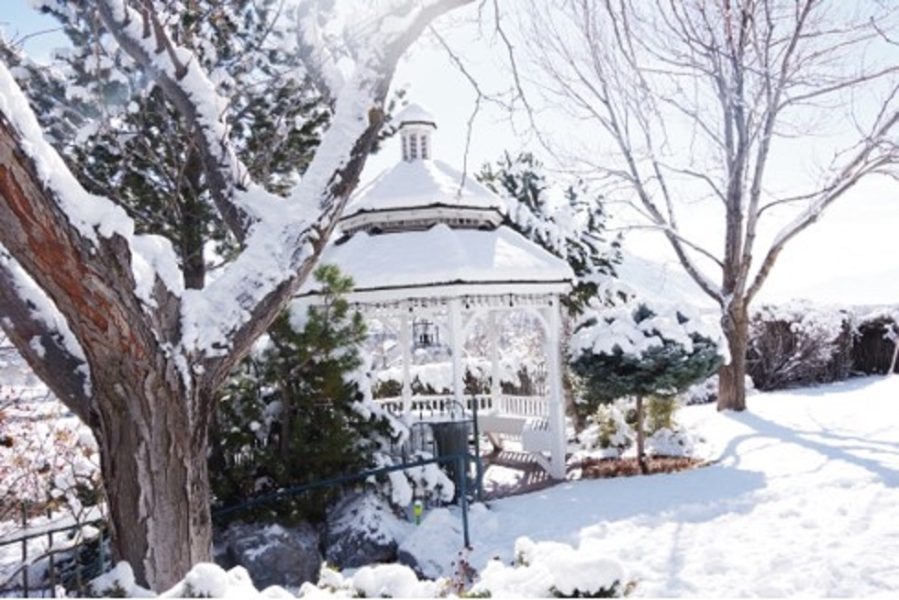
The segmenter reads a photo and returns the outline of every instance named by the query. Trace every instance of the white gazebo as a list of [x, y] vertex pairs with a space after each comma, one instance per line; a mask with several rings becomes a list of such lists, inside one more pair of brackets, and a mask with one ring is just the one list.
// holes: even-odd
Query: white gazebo
[[[340, 223], [340, 230], [323, 252], [321, 262], [335, 264], [356, 283], [348, 299], [367, 316], [398, 321], [403, 380], [401, 397], [378, 400], [387, 408], [412, 418], [426, 410], [431, 413], [454, 400], [471, 409], [473, 399], [464, 395], [462, 348], [475, 323], [481, 319], [487, 327], [492, 368], [490, 394], [476, 397], [479, 429], [495, 440], [508, 436], [519, 437], [523, 451], [531, 453], [553, 478], [565, 477], [565, 418], [560, 351], [560, 297], [569, 291], [574, 277], [568, 264], [503, 224], [505, 208], [503, 200], [469, 176], [432, 157], [432, 133], [438, 128], [432, 115], [413, 104], [398, 115], [403, 159], [362, 189], [349, 202]], [[524, 311], [535, 317], [544, 331], [547, 379], [546, 395], [525, 397], [502, 395], [499, 375], [498, 316], [505, 311]], [[446, 318], [448, 332], [441, 337], [449, 344], [452, 361], [452, 396], [413, 396], [410, 377], [413, 320]], [[317, 295], [316, 284], [310, 281], [299, 292], [300, 297]]]

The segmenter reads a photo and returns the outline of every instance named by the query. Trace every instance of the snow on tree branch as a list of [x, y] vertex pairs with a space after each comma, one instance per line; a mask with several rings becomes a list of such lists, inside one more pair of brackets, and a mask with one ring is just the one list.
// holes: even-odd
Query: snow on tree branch
[[[6, 186], [22, 185], [11, 174], [12, 166], [16, 161], [12, 159], [20, 149], [26, 153], [34, 169], [34, 183], [43, 188], [42, 192], [32, 194], [29, 200], [44, 204], [42, 217], [52, 219], [67, 240], [77, 246], [83, 255], [92, 256], [104, 241], [116, 237], [126, 243], [131, 277], [131, 287], [137, 291], [145, 304], [152, 305], [157, 284], [162, 284], [169, 293], [179, 294], [183, 286], [170, 243], [159, 238], [153, 242], [148, 241], [151, 236], [135, 236], [133, 222], [123, 209], [109, 200], [89, 193], [81, 186], [57, 152], [47, 141], [26, 99], [4, 64], [0, 64], [0, 112], [2, 116], [2, 128], [5, 139], [4, 151], [9, 153], [10, 160], [4, 161], [3, 173]], [[9, 235], [25, 245], [18, 249], [7, 242], [7, 251], [18, 259], [22, 267], [33, 277], [38, 277], [26, 264], [34, 257], [22, 257], [30, 252], [26, 238], [35, 233], [24, 228]], [[14, 189], [5, 189], [3, 193], [8, 209], [17, 213], [16, 221], [22, 223], [36, 215], [24, 215], [22, 207], [13, 208]], [[41, 244], [49, 243], [50, 228], [45, 226], [41, 232]], [[138, 245], [150, 252], [146, 258], [133, 249], [136, 241]], [[60, 273], [49, 273], [56, 277]]]
[[152, 7], [146, 4], [138, 11], [130, 8], [126, 0], [103, 0], [98, 3], [99, 13], [105, 25], [123, 50], [155, 79], [166, 95], [197, 133], [195, 137], [213, 199], [225, 222], [239, 240], [243, 240], [255, 216], [253, 208], [242, 195], [235, 195], [235, 188], [246, 186], [247, 172], [228, 141], [229, 130], [225, 120], [227, 101], [219, 95], [197, 58], [188, 49], [174, 45]]
[[[22, 352], [30, 367], [41, 376], [44, 381], [53, 381], [52, 391], [85, 422], [90, 422], [89, 406], [91, 390], [90, 373], [83, 350], [63, 317], [50, 300], [4, 249], [0, 246], [0, 327]], [[55, 376], [48, 377], [49, 371], [53, 371]]]
[[[341, 61], [342, 88], [335, 93], [334, 116], [308, 169], [287, 200], [268, 204], [268, 209], [257, 213], [259, 219], [249, 231], [244, 249], [235, 261], [228, 265], [220, 276], [203, 290], [186, 292], [183, 310], [184, 344], [188, 352], [196, 351], [215, 358], [206, 365], [212, 382], [224, 376], [236, 356], [241, 354], [271, 321], [283, 303], [309, 274], [360, 175], [384, 118], [383, 107], [395, 65], [404, 51], [434, 18], [471, 0], [437, 0], [424, 3], [395, 1], [363, 17], [357, 16], [348, 24], [349, 30], [343, 37], [353, 39], [354, 60]], [[265, 193], [258, 188], [250, 188], [248, 195]]]

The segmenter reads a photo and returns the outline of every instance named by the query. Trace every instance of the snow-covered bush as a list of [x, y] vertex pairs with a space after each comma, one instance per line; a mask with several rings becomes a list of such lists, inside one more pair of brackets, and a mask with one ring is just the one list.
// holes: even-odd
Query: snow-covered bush
[[[632, 399], [622, 399], [609, 404], [599, 406], [596, 412], [587, 419], [587, 425], [577, 436], [579, 450], [573, 455], [571, 461], [577, 463], [586, 458], [619, 458], [633, 448], [637, 437], [637, 416]], [[647, 403], [647, 417], [644, 429], [646, 435], [645, 450], [646, 454], [652, 456], [685, 457], [694, 455], [696, 445], [700, 440], [699, 436], [683, 427], [675, 419], [676, 410], [681, 406], [674, 398], [650, 397]]]
[[623, 569], [617, 562], [604, 558], [599, 543], [592, 540], [585, 540], [579, 549], [557, 542], [535, 542], [525, 536], [515, 541], [515, 565], [509, 566], [495, 559], [489, 562], [470, 591], [470, 595], [488, 597], [615, 597], [623, 595], [625, 586]]
[[44, 514], [48, 508], [55, 512], [61, 511], [79, 517], [87, 507], [97, 504], [102, 498], [99, 457], [95, 440], [88, 429], [42, 387], [32, 390], [0, 385], [0, 521], [13, 520], [18, 523], [20, 506], [27, 505], [31, 514]]
[[899, 308], [870, 311], [857, 315], [852, 350], [852, 371], [857, 373], [870, 374], [887, 374], [892, 364], [894, 372], [899, 371], [895, 363], [897, 343], [899, 343]]
[[[299, 597], [310, 599], [329, 597], [399, 598], [476, 597], [615, 597], [624, 595], [629, 589], [620, 563], [603, 557], [604, 551], [597, 540], [584, 540], [578, 549], [558, 542], [535, 542], [523, 536], [514, 543], [515, 564], [507, 565], [497, 560], [490, 561], [469, 589], [459, 589], [447, 578], [419, 579], [411, 568], [397, 564], [377, 564], [363, 567], [348, 575], [323, 565], [317, 584], [305, 583], [299, 590]], [[274, 585], [261, 591], [255, 588], [246, 570], [239, 566], [227, 571], [214, 564], [202, 563], [195, 565], [183, 580], [158, 596], [136, 584], [132, 570], [127, 563], [119, 563], [114, 569], [93, 581], [91, 585], [92, 592], [99, 596], [152, 597], [175, 597], [294, 598], [287, 590]]]
[[757, 388], [761, 390], [769, 390], [842, 380], [849, 376], [852, 362], [852, 315], [846, 311], [822, 307], [804, 301], [798, 301], [782, 305], [765, 305], [756, 310], [751, 317], [747, 355], [747, 370]]
[[619, 401], [598, 406], [595, 412], [587, 418], [587, 426], [576, 436], [581, 449], [596, 457], [619, 457], [634, 444], [634, 429], [626, 420], [626, 401]]
[[[719, 382], [717, 373], [702, 381], [691, 386], [677, 396], [679, 402], [683, 405], [687, 405], [704, 404], [717, 402]], [[754, 393], [755, 389], [754, 383], [749, 375], [745, 375], [744, 382], [747, 395]]]
[[675, 426], [670, 428], [666, 427], [657, 429], [646, 440], [646, 451], [649, 456], [681, 457], [689, 457], [696, 454], [696, 445], [703, 439], [696, 434], [682, 427]]
[[721, 334], [698, 315], [672, 306], [650, 306], [645, 303], [628, 303], [610, 308], [594, 304], [576, 323], [570, 345], [571, 367], [583, 382], [584, 397], [580, 405], [592, 413], [596, 406], [628, 396], [670, 396], [686, 389], [695, 382], [707, 378], [721, 363]]
[[644, 468], [644, 423], [643, 398], [662, 398], [659, 409], [654, 410], [655, 426], [670, 427], [671, 398], [717, 370], [723, 360], [720, 351], [720, 335], [697, 315], [688, 315], [685, 311], [669, 306], [649, 306], [645, 303], [628, 303], [614, 308], [593, 305], [577, 323], [571, 343], [572, 370], [581, 379], [587, 406], [594, 407], [626, 397], [636, 397], [636, 440], [638, 461]]

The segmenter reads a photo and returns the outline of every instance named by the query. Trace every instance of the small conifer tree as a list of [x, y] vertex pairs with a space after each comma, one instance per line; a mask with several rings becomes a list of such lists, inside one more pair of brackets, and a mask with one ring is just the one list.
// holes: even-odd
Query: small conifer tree
[[[582, 380], [582, 389], [588, 406], [610, 403], [619, 398], [635, 396], [637, 418], [636, 429], [638, 461], [644, 473], [644, 398], [670, 398], [717, 371], [722, 361], [716, 336], [705, 329], [697, 317], [690, 318], [680, 311], [651, 308], [644, 303], [634, 306], [588, 311], [579, 322], [572, 341], [572, 369]], [[653, 411], [655, 419], [665, 417]]]
[[[365, 339], [366, 329], [361, 314], [351, 308], [344, 295], [352, 289], [352, 280], [332, 265], [322, 265], [314, 274], [324, 291], [321, 304], [313, 306], [297, 306], [281, 315], [269, 331], [269, 342], [265, 349], [245, 360], [238, 375], [233, 378], [220, 406], [217, 449], [212, 467], [213, 489], [219, 501], [225, 504], [237, 503], [261, 491], [302, 484], [363, 470], [372, 466], [372, 455], [380, 447], [376, 437], [389, 438], [391, 425], [385, 420], [357, 410], [364, 393], [354, 375], [362, 365], [360, 346]], [[321, 516], [321, 510], [330, 498], [330, 494], [294, 500], [272, 507], [273, 515], [289, 519]]]

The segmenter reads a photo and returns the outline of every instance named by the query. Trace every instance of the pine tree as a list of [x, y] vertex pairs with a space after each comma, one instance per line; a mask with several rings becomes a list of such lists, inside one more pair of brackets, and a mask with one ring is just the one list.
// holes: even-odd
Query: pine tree
[[601, 196], [592, 193], [583, 181], [576, 181], [564, 187], [564, 201], [555, 205], [550, 200], [550, 192], [555, 183], [550, 181], [541, 162], [528, 152], [513, 158], [507, 153], [494, 166], [484, 165], [476, 178], [507, 201], [507, 225], [569, 263], [577, 279], [574, 289], [567, 298], [567, 305], [572, 315], [581, 312], [591, 299], [598, 296], [600, 283], [604, 279], [615, 276], [615, 265], [621, 263], [620, 242], [618, 238], [609, 241], [605, 238], [607, 217]]
[[[354, 376], [363, 364], [360, 349], [366, 335], [366, 327], [360, 312], [352, 310], [344, 296], [352, 289], [352, 280], [332, 265], [322, 265], [315, 271], [315, 278], [323, 287], [322, 304], [313, 306], [297, 305], [280, 316], [270, 330], [266, 350], [244, 360], [239, 376], [233, 377], [220, 403], [218, 443], [214, 447], [211, 467], [213, 490], [221, 504], [233, 504], [246, 499], [262, 489], [278, 489], [360, 471], [373, 465], [373, 453], [380, 448], [378, 439], [389, 438], [391, 431], [389, 421], [357, 410], [365, 394]], [[262, 515], [294, 519], [319, 516], [332, 493], [285, 501], [262, 511]]]

